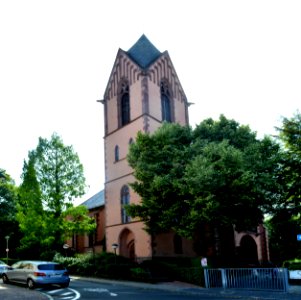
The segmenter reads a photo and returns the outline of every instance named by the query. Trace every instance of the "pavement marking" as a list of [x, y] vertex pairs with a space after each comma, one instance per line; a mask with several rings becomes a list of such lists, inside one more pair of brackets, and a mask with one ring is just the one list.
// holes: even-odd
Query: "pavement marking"
[[80, 299], [81, 295], [78, 291], [74, 290], [75, 289], [67, 288], [70, 290], [74, 292], [75, 293], [75, 297], [71, 300], [75, 300]]
[[100, 288], [84, 288], [84, 290], [89, 292], [104, 293], [108, 293], [109, 295], [115, 297], [113, 296], [117, 296], [119, 295], [115, 293], [111, 293], [108, 289]]
[[55, 299], [47, 293], [42, 292], [40, 291], [41, 294], [45, 295], [48, 299], [53, 300]]
[[[64, 296], [59, 298], [61, 299], [70, 300], [75, 300], [80, 299], [81, 295], [78, 291], [77, 291], [73, 289], [69, 288], [67, 289], [71, 291], [70, 292], [66, 292], [59, 295], [59, 296]], [[43, 294], [50, 300], [54, 300], [54, 298], [50, 295], [56, 295], [60, 292], [64, 290], [62, 289], [55, 289], [57, 290], [53, 290], [46, 292], [39, 291]]]

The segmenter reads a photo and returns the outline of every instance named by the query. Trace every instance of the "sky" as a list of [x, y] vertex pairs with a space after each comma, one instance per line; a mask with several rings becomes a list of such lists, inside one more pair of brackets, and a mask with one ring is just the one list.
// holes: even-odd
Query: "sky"
[[144, 33], [160, 52], [168, 51], [188, 100], [195, 104], [189, 107], [190, 123], [193, 127], [208, 118], [218, 119], [221, 113], [243, 125], [249, 125], [252, 131], [256, 131], [258, 138], [275, 134], [275, 126], [281, 126], [282, 117], [291, 117], [301, 108], [301, 1], [233, 0], [210, 1], [194, 0], [112, 0], [108, 1], [98, 0], [0, 0], [0, 165], [19, 185], [24, 161], [28, 159], [28, 152], [36, 148], [40, 136], [49, 139], [54, 132], [60, 135], [65, 145], [72, 145], [83, 166], [88, 187], [86, 193], [78, 202], [86, 200], [104, 187], [104, 161], [103, 144], [104, 128], [103, 107], [97, 100], [102, 99], [119, 48], [127, 51]]

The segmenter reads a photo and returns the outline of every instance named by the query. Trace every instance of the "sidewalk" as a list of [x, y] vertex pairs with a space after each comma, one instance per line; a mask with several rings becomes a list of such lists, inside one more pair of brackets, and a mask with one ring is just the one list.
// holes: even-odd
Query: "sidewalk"
[[228, 289], [214, 288], [208, 289], [198, 286], [187, 283], [179, 282], [178, 281], [172, 282], [165, 282], [153, 284], [128, 281], [117, 281], [104, 279], [81, 277], [74, 276], [71, 278], [75, 279], [100, 282], [113, 284], [117, 284], [129, 286], [146, 289], [157, 289], [180, 293], [208, 296], [217, 296], [222, 299], [234, 299], [232, 298], [238, 299], [275, 300], [279, 299], [284, 300], [292, 299], [293, 300], [301, 299], [301, 286], [293, 285], [295, 286], [289, 286], [288, 292], [280, 292], [259, 290], [237, 289]]

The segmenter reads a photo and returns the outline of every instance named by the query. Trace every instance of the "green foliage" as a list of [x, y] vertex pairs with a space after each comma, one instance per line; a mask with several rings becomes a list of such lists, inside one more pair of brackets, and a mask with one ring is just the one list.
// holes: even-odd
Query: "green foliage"
[[19, 196], [17, 206], [17, 220], [18, 220], [20, 229], [23, 235], [19, 249], [21, 253], [26, 254], [26, 258], [33, 258], [38, 256], [38, 254], [41, 250], [42, 242], [48, 238], [48, 233], [43, 230], [47, 225], [45, 223], [47, 216], [44, 211], [41, 199], [41, 192], [39, 184], [37, 180], [36, 174], [34, 166], [35, 158], [33, 152], [30, 152], [28, 162], [24, 161], [22, 179], [22, 183], [19, 188]]
[[103, 252], [99, 254], [80, 254], [73, 257], [64, 257], [59, 254], [55, 254], [54, 260], [63, 264], [68, 270], [72, 274], [94, 276], [105, 278], [118, 279], [126, 279], [131, 280], [131, 269], [136, 267], [138, 265], [125, 258], [120, 256], [116, 256], [111, 253]]
[[204, 121], [193, 130], [189, 127], [183, 127], [177, 124], [164, 124], [153, 134], [138, 133], [135, 143], [131, 145], [128, 157], [129, 163], [134, 170], [135, 182], [130, 186], [142, 197], [142, 202], [138, 204], [132, 204], [125, 208], [132, 217], [140, 217], [145, 223], [147, 231], [151, 233], [173, 230], [180, 235], [189, 238], [193, 238], [203, 225], [209, 223], [214, 227], [219, 226], [231, 226], [235, 224], [240, 231], [256, 226], [262, 220], [264, 212], [270, 212], [275, 199], [281, 198], [281, 190], [274, 179], [274, 173], [278, 166], [281, 155], [278, 144], [266, 137], [261, 140], [256, 139], [256, 134], [251, 131], [248, 126], [241, 126], [236, 122], [221, 116], [217, 122], [210, 119]]
[[294, 259], [292, 260], [288, 260], [284, 261], [282, 265], [283, 267], [288, 269], [289, 270], [301, 270], [301, 259]]
[[16, 185], [15, 187], [14, 182], [11, 178], [5, 171], [0, 169], [0, 214], [1, 218], [0, 221], [2, 226], [0, 228], [5, 228], [4, 224], [9, 224], [9, 223], [14, 221], [16, 209], [15, 210], [16, 200]]
[[278, 128], [280, 141], [281, 141], [284, 149], [283, 155], [276, 173], [275, 179], [283, 191], [283, 197], [279, 199], [276, 199], [274, 206], [274, 212], [266, 223], [269, 227], [271, 252], [274, 260], [279, 262], [301, 256], [301, 246], [299, 241], [298, 243], [296, 236], [301, 233], [300, 227], [301, 225], [301, 208], [300, 204], [301, 198], [301, 182], [300, 178], [301, 170], [301, 113], [297, 113], [291, 118], [284, 118], [283, 121], [282, 127]]
[[87, 209], [83, 207], [73, 208], [71, 200], [75, 197], [79, 197], [84, 193], [85, 183], [82, 166], [77, 155], [71, 146], [65, 146], [62, 140], [57, 134], [53, 134], [50, 140], [40, 138], [36, 149], [29, 152], [28, 159], [24, 164], [22, 178], [22, 183], [19, 190], [18, 211], [17, 217], [20, 228], [24, 235], [21, 241], [20, 250], [24, 256], [35, 258], [43, 256], [48, 257], [53, 256], [55, 251], [62, 251], [62, 246], [66, 238], [71, 236], [76, 233], [92, 232], [95, 228], [95, 221], [87, 215]]
[[292, 154], [297, 155], [299, 160], [300, 159], [301, 153], [301, 113], [297, 112], [292, 118], [283, 118], [283, 123], [281, 128], [278, 128], [280, 132], [280, 137], [281, 139], [284, 143], [286, 149]]
[[229, 144], [236, 148], [241, 149], [245, 149], [247, 145], [252, 145], [256, 140], [256, 133], [252, 132], [249, 127], [245, 125], [241, 125], [234, 120], [227, 119], [224, 115], [221, 115], [218, 121], [215, 121], [211, 118], [207, 119], [203, 121], [195, 127], [194, 134], [195, 140], [201, 139], [201, 140], [209, 142], [221, 142], [227, 140]]
[[199, 259], [185, 258], [167, 257], [162, 258], [154, 258], [151, 260], [146, 260], [142, 262], [138, 267], [146, 271], [145, 275], [148, 281], [154, 282], [165, 281], [181, 281], [198, 285], [204, 285], [203, 275], [204, 271], [200, 264]]
[[286, 200], [287, 198], [286, 204], [287, 208], [291, 210], [293, 214], [300, 213], [301, 189], [301, 182], [300, 178], [301, 170], [301, 114], [297, 113], [290, 119], [284, 117], [282, 128], [279, 128], [280, 133], [279, 137], [284, 144], [285, 150], [285, 158], [284, 158], [281, 170], [281, 178], [282, 182], [286, 184], [286, 194], [287, 192]]
[[57, 253], [56, 253], [53, 259], [53, 261], [55, 261], [64, 265], [68, 270], [71, 274], [84, 275], [95, 275], [96, 271], [96, 267], [95, 265], [96, 261], [94, 259], [93, 254], [79, 254], [74, 257], [70, 257], [62, 256], [61, 254]]
[[185, 167], [191, 158], [190, 145], [192, 141], [191, 130], [189, 127], [183, 127], [179, 125], [166, 123], [159, 130], [152, 135], [139, 133], [135, 143], [131, 145], [128, 157], [129, 164], [134, 168], [134, 175], [137, 180], [131, 186], [142, 198], [142, 205], [138, 204], [134, 204], [127, 207], [128, 213], [134, 217], [138, 217], [142, 218], [146, 225], [146, 229], [150, 232], [157, 232], [172, 228], [178, 224], [177, 218], [188, 209], [185, 197], [181, 197], [183, 184]]
[[50, 140], [39, 138], [39, 143], [35, 152], [35, 167], [39, 184], [41, 188], [41, 193], [43, 204], [49, 211], [53, 212], [57, 215], [60, 215], [64, 208], [70, 206], [72, 200], [75, 198], [83, 195], [85, 188], [85, 179], [83, 173], [83, 167], [79, 160], [78, 156], [73, 150], [72, 146], [65, 146], [61, 138], [57, 134], [53, 134]]
[[301, 257], [301, 248], [300, 241], [297, 241], [297, 234], [300, 234], [300, 226], [298, 221], [292, 216], [290, 211], [286, 209], [278, 209], [270, 219], [266, 220], [266, 225], [268, 229], [269, 233], [269, 242], [270, 248], [271, 260], [279, 266], [284, 260], [288, 260], [294, 257]]
[[5, 237], [8, 236], [10, 237], [9, 242], [10, 255], [14, 255], [16, 246], [19, 239], [19, 234], [18, 225], [16, 219], [16, 208], [17, 192], [17, 188], [14, 182], [8, 174], [2, 169], [0, 169], [0, 241], [2, 241], [3, 247], [0, 248], [0, 256], [4, 256], [6, 255], [4, 243], [6, 243]]
[[62, 231], [64, 234], [65, 239], [72, 237], [75, 234], [80, 234], [91, 233], [95, 231], [96, 227], [96, 225], [95, 220], [88, 215], [88, 210], [85, 206], [81, 205], [80, 206], [74, 207], [70, 207], [65, 211], [63, 212], [62, 217], [64, 218], [64, 222], [62, 224]]
[[131, 273], [130, 275], [133, 280], [138, 281], [146, 282], [151, 281], [151, 274], [146, 270], [140, 267], [136, 267], [138, 268], [134, 268], [130, 269]]
[[91, 276], [103, 278], [129, 280], [147, 282], [152, 282], [176, 280], [180, 280], [200, 285], [202, 285], [203, 277], [203, 270], [200, 266], [200, 262], [198, 260], [195, 267], [193, 260], [189, 258], [166, 258], [162, 259], [148, 260], [138, 264], [126, 258], [110, 253], [103, 252], [98, 254], [78, 254], [74, 257], [65, 257], [58, 253], [54, 256], [53, 260], [62, 264], [68, 269], [69, 273], [74, 275]]

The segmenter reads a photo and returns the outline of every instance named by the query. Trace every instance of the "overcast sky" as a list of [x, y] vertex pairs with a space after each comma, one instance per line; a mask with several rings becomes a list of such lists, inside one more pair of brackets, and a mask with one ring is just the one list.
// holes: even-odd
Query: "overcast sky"
[[19, 184], [24, 160], [30, 151], [36, 148], [39, 137], [49, 138], [54, 131], [61, 136], [65, 144], [73, 146], [84, 166], [87, 183], [90, 187], [83, 199], [84, 201], [104, 187], [103, 130], [103, 106], [95, 100], [102, 98], [119, 48], [127, 51], [144, 33], [161, 52], [168, 51], [189, 102], [195, 103], [190, 109], [190, 122], [192, 126], [209, 117], [216, 119], [222, 114], [243, 124], [247, 125], [261, 137], [274, 133], [274, 127], [281, 125], [281, 117], [291, 117], [301, 107], [301, 1], [290, 1], [240, 0], [234, 1], [168, 0], [136, 1], [112, 0], [106, 1], [78, 0], [0, 0], [0, 166]]

